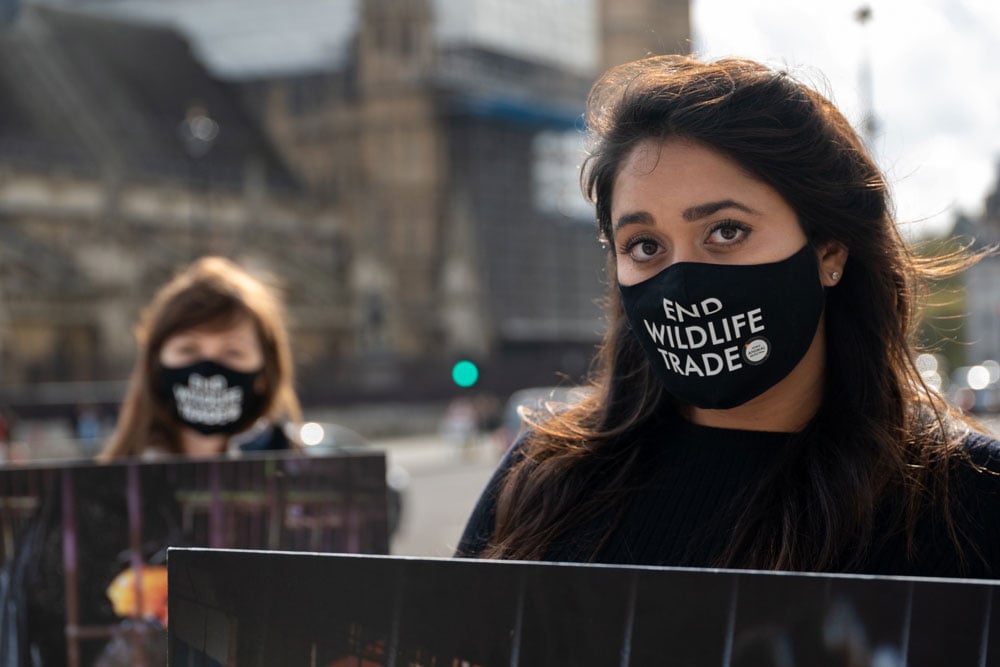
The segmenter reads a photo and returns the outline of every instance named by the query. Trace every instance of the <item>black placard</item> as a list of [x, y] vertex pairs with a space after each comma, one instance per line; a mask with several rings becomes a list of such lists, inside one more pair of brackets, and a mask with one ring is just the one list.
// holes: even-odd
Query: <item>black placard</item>
[[542, 665], [784, 667], [943, 665], [958, 667], [1000, 666], [1000, 632], [994, 611], [1000, 606], [1000, 583], [984, 581], [611, 566], [188, 549], [170, 549], [170, 665], [322, 665], [327, 667], [428, 666], [505, 667]]
[[0, 577], [0, 665], [35, 664], [28, 653], [34, 649], [44, 666], [162, 665], [166, 658], [166, 549], [170, 546], [387, 553], [385, 458], [382, 452], [316, 457], [290, 453], [262, 453], [238, 459], [180, 460], [107, 464], [78, 463], [60, 467], [33, 467], [0, 469], [0, 553], [4, 576]]

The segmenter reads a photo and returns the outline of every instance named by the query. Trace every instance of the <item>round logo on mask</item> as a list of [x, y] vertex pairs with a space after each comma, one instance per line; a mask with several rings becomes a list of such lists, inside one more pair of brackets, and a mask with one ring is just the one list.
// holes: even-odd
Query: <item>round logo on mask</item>
[[768, 357], [770, 352], [771, 346], [768, 340], [761, 336], [749, 339], [743, 346], [742, 356], [746, 363], [753, 365], [758, 365], [764, 362]]

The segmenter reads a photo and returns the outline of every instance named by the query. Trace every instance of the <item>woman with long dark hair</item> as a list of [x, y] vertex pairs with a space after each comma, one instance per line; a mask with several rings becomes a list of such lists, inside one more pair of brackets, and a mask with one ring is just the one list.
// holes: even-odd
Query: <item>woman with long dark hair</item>
[[684, 56], [661, 56], [625, 64], [606, 73], [591, 90], [586, 117], [592, 145], [581, 180], [596, 209], [601, 238], [608, 246], [608, 328], [585, 400], [530, 417], [530, 427], [504, 459], [473, 513], [458, 549], [459, 556], [515, 559], [949, 576], [1000, 577], [1000, 443], [976, 432], [920, 379], [912, 346], [918, 304], [927, 280], [960, 270], [976, 259], [961, 254], [929, 261], [914, 256], [897, 231], [884, 178], [850, 124], [826, 98], [785, 73], [742, 58], [707, 62]]

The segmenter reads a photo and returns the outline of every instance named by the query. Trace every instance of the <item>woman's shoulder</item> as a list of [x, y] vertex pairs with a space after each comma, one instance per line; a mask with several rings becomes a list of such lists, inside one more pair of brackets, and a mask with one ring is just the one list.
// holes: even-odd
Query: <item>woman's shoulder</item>
[[529, 453], [531, 446], [531, 440], [533, 431], [530, 429], [525, 429], [516, 437], [511, 445], [503, 452], [497, 465], [495, 472], [504, 474], [516, 465], [529, 457]]
[[961, 444], [963, 456], [958, 458], [958, 466], [953, 466], [950, 484], [954, 484], [953, 490], [954, 496], [968, 515], [975, 517], [975, 522], [987, 528], [993, 535], [992, 539], [1000, 556], [1000, 442], [995, 435], [977, 431], [971, 431], [964, 436]]
[[286, 450], [292, 447], [290, 439], [285, 431], [285, 425], [265, 422], [252, 429], [238, 438], [234, 438], [230, 443], [230, 448], [242, 452], [278, 450]]
[[965, 454], [963, 465], [959, 466], [957, 475], [951, 479], [958, 484], [953, 497], [959, 502], [955, 508], [960, 530], [974, 541], [974, 553], [980, 554], [985, 568], [973, 575], [982, 578], [996, 578], [1000, 573], [997, 565], [1000, 561], [1000, 441], [993, 435], [982, 432], [972, 431], [965, 435], [962, 442], [962, 449]]
[[962, 443], [962, 449], [977, 471], [997, 479], [997, 484], [1000, 484], [1000, 441], [993, 435], [978, 431], [971, 431], [964, 436]]

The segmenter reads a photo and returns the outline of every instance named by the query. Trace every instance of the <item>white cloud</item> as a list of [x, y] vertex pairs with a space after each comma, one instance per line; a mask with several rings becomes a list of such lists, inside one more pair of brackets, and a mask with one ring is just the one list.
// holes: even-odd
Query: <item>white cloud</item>
[[881, 127], [873, 151], [891, 183], [900, 220], [925, 220], [920, 229], [934, 233], [947, 232], [958, 210], [979, 214], [985, 197], [995, 182], [997, 161], [1000, 156], [1000, 83], [993, 70], [1000, 57], [1000, 4], [992, 0], [928, 0], [918, 3], [907, 0], [874, 0], [872, 20], [863, 28], [853, 16], [863, 2], [840, 0], [818, 4], [779, 0], [695, 0], [692, 8], [696, 51], [707, 56], [741, 55], [792, 68], [799, 78], [827, 92], [855, 125], [862, 115], [859, 72], [867, 51], [872, 68], [874, 108]]

